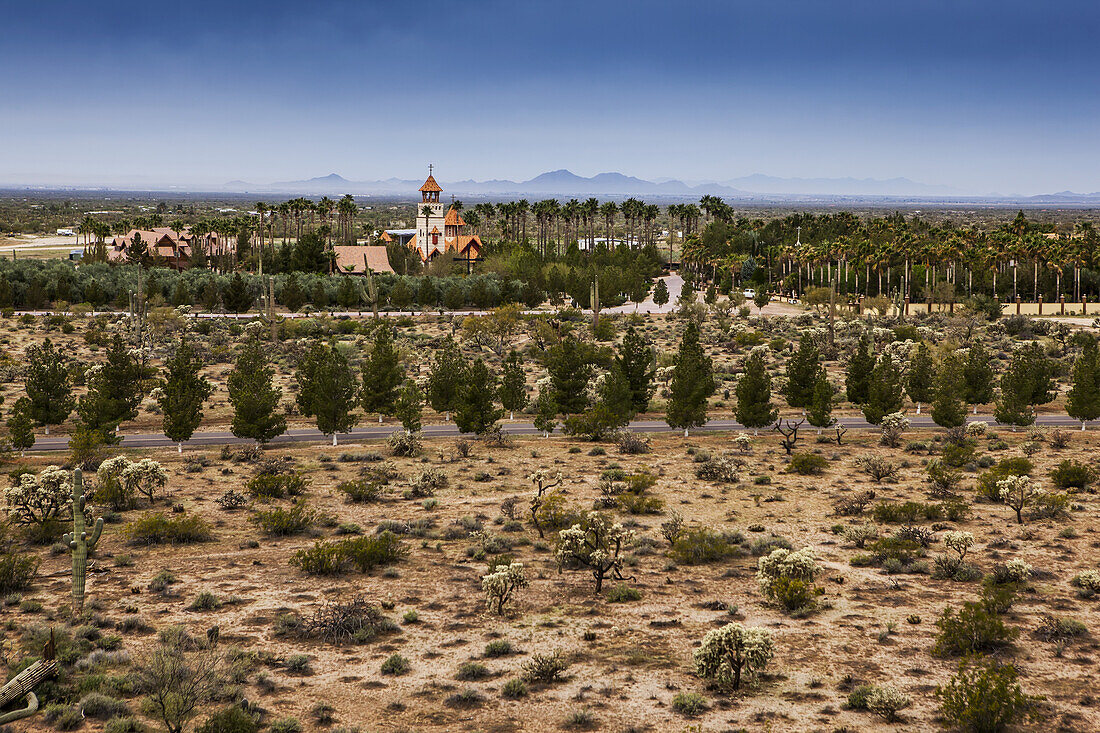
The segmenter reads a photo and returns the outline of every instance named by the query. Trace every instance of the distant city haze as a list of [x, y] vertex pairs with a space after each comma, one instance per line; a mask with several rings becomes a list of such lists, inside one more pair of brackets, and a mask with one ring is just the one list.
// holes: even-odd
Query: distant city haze
[[1100, 5], [1094, 2], [787, 0], [768, 2], [527, 2], [474, 0], [460, 3], [357, 2], [99, 3], [44, 1], [6, 5], [0, 57], [0, 185], [57, 185], [222, 190], [233, 180], [257, 189], [337, 173], [347, 181], [422, 180], [432, 162], [440, 181], [526, 181], [563, 168], [582, 178], [613, 171], [659, 185], [673, 178], [688, 187], [715, 183], [746, 191], [838, 193], [845, 185], [824, 179], [874, 179], [854, 187], [913, 186], [901, 195], [1022, 195], [1100, 191], [1100, 147], [1097, 136]]

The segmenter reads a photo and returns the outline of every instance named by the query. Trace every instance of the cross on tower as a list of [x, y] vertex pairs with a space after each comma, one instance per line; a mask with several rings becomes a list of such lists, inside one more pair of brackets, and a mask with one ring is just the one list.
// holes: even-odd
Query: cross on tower
[[429, 175], [432, 175], [433, 169], [434, 167], [430, 162], [429, 167]]

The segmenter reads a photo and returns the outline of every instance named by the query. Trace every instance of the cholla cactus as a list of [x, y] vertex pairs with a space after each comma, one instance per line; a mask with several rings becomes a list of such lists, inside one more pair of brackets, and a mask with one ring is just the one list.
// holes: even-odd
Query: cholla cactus
[[39, 524], [61, 518], [67, 511], [72, 501], [72, 484], [70, 474], [57, 466], [49, 466], [36, 475], [23, 473], [17, 486], [6, 488], [4, 492], [10, 519], [18, 524]]
[[740, 688], [743, 677], [752, 677], [764, 670], [774, 655], [771, 633], [762, 628], [747, 628], [738, 623], [732, 623], [707, 633], [700, 646], [693, 654], [696, 672], [700, 677], [713, 680], [735, 690]]
[[896, 447], [901, 437], [905, 430], [909, 429], [911, 422], [902, 412], [896, 412], [885, 415], [882, 419], [880, 424], [881, 432], [880, 442], [884, 445], [892, 447]]
[[502, 565], [497, 566], [496, 570], [482, 577], [482, 589], [486, 595], [490, 611], [495, 611], [499, 616], [504, 614], [503, 608], [513, 597], [516, 591], [529, 585], [522, 563], [513, 562], [507, 566]]
[[1022, 510], [1027, 506], [1032, 504], [1046, 493], [1041, 487], [1032, 483], [1029, 477], [1018, 475], [1011, 475], [1002, 480], [997, 482], [998, 494], [1004, 503], [1013, 509], [1016, 513], [1018, 523], [1022, 524]]
[[983, 421], [975, 421], [970, 423], [966, 427], [966, 432], [967, 436], [977, 438], [986, 435], [988, 428], [988, 424]]
[[106, 484], [113, 481], [117, 482], [124, 495], [132, 497], [136, 493], [143, 495], [152, 503], [156, 500], [158, 492], [166, 487], [169, 477], [159, 462], [147, 458], [134, 462], [121, 455], [102, 462], [97, 472], [97, 478], [100, 484]]
[[1100, 572], [1093, 570], [1086, 570], [1076, 576], [1072, 579], [1071, 584], [1081, 589], [1082, 594], [1092, 597], [1100, 592]]
[[863, 548], [868, 541], [872, 541], [878, 538], [878, 530], [876, 526], [873, 522], [867, 522], [860, 525], [849, 526], [844, 529], [844, 538], [858, 548]]
[[898, 718], [897, 713], [911, 705], [911, 700], [908, 696], [892, 687], [873, 686], [872, 690], [868, 694], [865, 701], [867, 710], [881, 717], [888, 722], [895, 722]]
[[103, 518], [96, 519], [91, 536], [85, 531], [85, 510], [86, 504], [83, 490], [82, 473], [80, 469], [76, 469], [73, 474], [72, 487], [73, 515], [74, 528], [72, 533], [64, 535], [62, 542], [70, 547], [72, 558], [72, 608], [74, 619], [82, 612], [85, 593], [87, 560], [100, 538], [103, 527]]
[[819, 570], [817, 565], [813, 548], [807, 546], [795, 552], [782, 548], [774, 550], [768, 555], [761, 557], [758, 562], [757, 580], [762, 593], [767, 596], [772, 597], [775, 581], [781, 579], [791, 579], [811, 583]]
[[1016, 582], [1024, 582], [1029, 578], [1031, 571], [1031, 566], [1021, 559], [1016, 558], [1007, 562], [1005, 566], [1007, 576], [1012, 580]]
[[595, 593], [601, 592], [604, 578], [610, 575], [618, 579], [623, 579], [621, 571], [623, 563], [620, 553], [624, 543], [633, 537], [633, 532], [627, 530], [619, 523], [611, 524], [605, 516], [597, 512], [588, 512], [581, 521], [570, 528], [559, 532], [559, 546], [557, 552], [560, 569], [566, 565], [575, 563], [590, 568], [595, 582]]
[[745, 433], [739, 433], [732, 441], [735, 447], [742, 453], [749, 453], [751, 450], [751, 437]]
[[963, 531], [947, 531], [943, 536], [943, 542], [946, 547], [958, 553], [958, 562], [961, 563], [967, 553], [974, 543], [974, 537], [972, 533]]

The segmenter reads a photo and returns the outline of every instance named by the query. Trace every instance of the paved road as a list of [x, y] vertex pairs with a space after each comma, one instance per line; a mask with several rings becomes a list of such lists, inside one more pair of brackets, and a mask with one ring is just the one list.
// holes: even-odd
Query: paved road
[[[251, 439], [240, 439], [225, 431], [199, 432], [183, 445], [190, 448], [253, 443]], [[358, 427], [349, 433], [338, 435], [340, 443], [384, 439], [400, 427], [394, 424], [376, 425]], [[161, 433], [123, 435], [122, 446], [128, 448], [146, 448], [171, 447], [176, 445]], [[298, 443], [327, 443], [331, 440], [315, 429], [291, 429], [271, 442], [275, 445]], [[461, 434], [453, 423], [425, 425], [421, 434], [428, 439], [457, 437]], [[629, 430], [640, 433], [675, 432], [663, 420], [638, 420], [630, 423]], [[68, 436], [39, 437], [34, 446], [33, 451], [59, 451], [68, 449]], [[1037, 420], [1038, 425], [1079, 428], [1080, 422], [1065, 415], [1040, 415]], [[505, 433], [513, 435], [539, 435], [532, 423], [503, 421], [502, 425]], [[699, 431], [737, 431], [746, 429], [734, 420], [720, 419], [711, 421]], [[861, 417], [842, 417], [839, 424], [850, 429], [877, 429]], [[934, 424], [927, 414], [909, 416], [913, 428], [934, 428]], [[989, 415], [970, 415], [969, 421], [984, 421], [993, 426], [1000, 426]], [[802, 427], [808, 434], [816, 431], [807, 424]]]

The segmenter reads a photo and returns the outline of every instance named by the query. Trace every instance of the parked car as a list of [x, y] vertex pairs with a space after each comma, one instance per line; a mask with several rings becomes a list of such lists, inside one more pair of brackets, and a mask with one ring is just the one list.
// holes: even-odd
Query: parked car
[[754, 300], [756, 293], [754, 289], [746, 289], [742, 292], [746, 300]]

